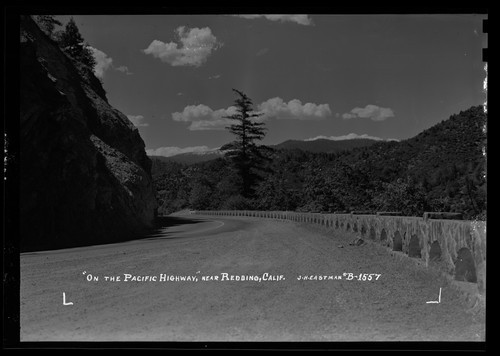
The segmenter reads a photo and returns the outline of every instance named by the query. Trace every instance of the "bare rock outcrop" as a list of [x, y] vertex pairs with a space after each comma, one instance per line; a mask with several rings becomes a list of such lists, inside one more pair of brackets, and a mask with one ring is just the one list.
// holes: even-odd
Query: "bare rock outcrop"
[[59, 248], [122, 241], [136, 236], [154, 223], [157, 206], [151, 176], [151, 163], [145, 152], [145, 145], [138, 131], [125, 115], [109, 105], [102, 85], [89, 68], [72, 60], [48, 37], [43, 33], [29, 16], [23, 16], [21, 20], [20, 47], [20, 245], [21, 251]]

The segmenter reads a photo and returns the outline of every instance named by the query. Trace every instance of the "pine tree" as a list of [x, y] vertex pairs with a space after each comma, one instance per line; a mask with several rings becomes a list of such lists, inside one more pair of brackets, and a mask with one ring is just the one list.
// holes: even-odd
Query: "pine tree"
[[265, 136], [266, 129], [263, 122], [253, 121], [264, 114], [253, 111], [253, 104], [251, 99], [241, 91], [234, 89], [232, 90], [240, 96], [235, 100], [236, 114], [224, 117], [237, 122], [225, 128], [236, 136], [236, 140], [229, 143], [221, 147], [221, 151], [226, 151], [226, 156], [231, 159], [233, 166], [241, 180], [240, 183], [240, 192], [243, 197], [248, 198], [253, 196], [256, 183], [261, 179], [260, 172], [264, 171], [264, 164], [268, 159], [266, 152], [272, 151], [269, 147], [261, 145], [257, 145], [256, 142], [262, 140]]
[[81, 62], [86, 65], [92, 70], [93, 70], [96, 64], [95, 57], [94, 59], [93, 54], [88, 45], [84, 40], [73, 18], [72, 17], [66, 25], [64, 30], [61, 34], [59, 40], [59, 46], [69, 55], [74, 59]]

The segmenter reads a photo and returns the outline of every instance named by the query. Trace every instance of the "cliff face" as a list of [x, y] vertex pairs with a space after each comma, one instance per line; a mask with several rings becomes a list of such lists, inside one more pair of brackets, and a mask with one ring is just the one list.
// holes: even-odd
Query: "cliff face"
[[154, 220], [157, 206], [151, 176], [151, 163], [145, 152], [145, 145], [136, 128], [124, 115], [109, 105], [100, 82], [87, 67], [75, 63], [66, 56], [53, 41], [46, 36], [29, 17], [22, 17], [20, 37], [20, 214], [20, 251], [58, 248], [126, 240], [150, 227]]

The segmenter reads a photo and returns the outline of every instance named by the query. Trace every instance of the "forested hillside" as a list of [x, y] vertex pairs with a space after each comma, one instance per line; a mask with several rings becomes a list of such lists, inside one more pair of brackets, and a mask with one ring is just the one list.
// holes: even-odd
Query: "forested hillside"
[[183, 208], [202, 209], [249, 209], [310, 211], [314, 212], [356, 210], [383, 211], [400, 211], [404, 214], [420, 216], [424, 211], [462, 212], [466, 219], [485, 219], [486, 205], [486, 161], [483, 152], [486, 152], [486, 117], [480, 105], [456, 114], [410, 139], [399, 142], [378, 142], [371, 145], [334, 153], [316, 153], [299, 150], [275, 150], [264, 178], [259, 184], [254, 197], [245, 199], [238, 194], [233, 183], [237, 178], [225, 158], [188, 166], [175, 163], [167, 163], [154, 160], [153, 175], [160, 207], [160, 213], [169, 213]]

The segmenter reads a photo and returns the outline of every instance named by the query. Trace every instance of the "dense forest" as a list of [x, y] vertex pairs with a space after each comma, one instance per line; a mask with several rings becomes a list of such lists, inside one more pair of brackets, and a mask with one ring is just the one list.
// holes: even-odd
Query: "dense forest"
[[188, 166], [178, 163], [153, 159], [152, 173], [157, 192], [160, 214], [168, 214], [181, 209], [243, 209], [327, 212], [360, 210], [367, 211], [398, 211], [407, 216], [421, 216], [424, 211], [461, 212], [465, 219], [486, 219], [486, 115], [480, 105], [452, 116], [410, 139], [402, 141], [383, 141], [364, 147], [359, 147], [334, 153], [308, 152], [298, 149], [276, 149], [271, 153], [262, 177], [252, 197], [242, 197], [237, 188], [238, 176], [231, 167], [228, 158], [224, 157]]

